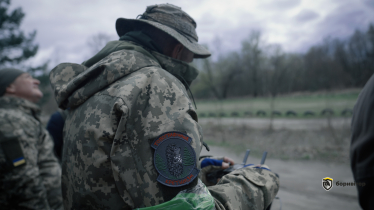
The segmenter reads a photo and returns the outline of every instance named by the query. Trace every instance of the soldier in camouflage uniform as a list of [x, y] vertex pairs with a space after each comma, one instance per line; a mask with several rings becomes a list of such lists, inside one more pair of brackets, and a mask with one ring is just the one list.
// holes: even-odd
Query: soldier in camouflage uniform
[[[198, 71], [188, 63], [194, 58], [206, 58], [211, 54], [203, 47], [197, 43], [196, 22], [178, 7], [168, 4], [148, 6], [139, 19], [129, 19], [119, 18], [115, 24], [120, 40], [110, 42], [97, 54], [82, 64], [61, 63], [50, 72], [50, 79], [56, 100], [60, 108], [69, 110], [64, 129], [64, 143], [62, 163], [62, 185], [65, 209], [132, 209], [136, 208], [153, 209], [263, 209], [271, 203], [279, 188], [279, 179], [270, 171], [246, 167], [223, 177], [217, 185], [206, 188], [197, 177], [200, 170], [198, 158], [204, 143], [196, 112], [188, 94], [189, 86], [198, 75]], [[195, 195], [193, 199], [186, 198], [191, 194]]]
[[63, 209], [61, 191], [61, 168], [56, 158], [53, 153], [53, 143], [48, 133], [40, 121], [39, 115], [40, 111], [39, 107], [35, 104], [43, 96], [38, 87], [39, 81], [33, 78], [28, 74], [16, 69], [7, 68], [0, 71], [0, 208], [3, 209]]

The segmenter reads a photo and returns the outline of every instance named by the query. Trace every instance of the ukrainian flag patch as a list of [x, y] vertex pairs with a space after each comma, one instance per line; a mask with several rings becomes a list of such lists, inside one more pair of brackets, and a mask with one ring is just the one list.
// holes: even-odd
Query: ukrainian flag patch
[[16, 167], [26, 163], [25, 159], [23, 158], [25, 157], [19, 157], [21, 158], [17, 158], [12, 161], [15, 168]]
[[0, 147], [3, 151], [6, 158], [6, 166], [7, 170], [11, 170], [12, 168], [16, 168], [21, 166], [25, 166], [27, 164], [26, 161], [26, 157], [24, 153], [23, 152], [20, 141], [15, 137], [10, 137], [8, 138], [0, 139]]

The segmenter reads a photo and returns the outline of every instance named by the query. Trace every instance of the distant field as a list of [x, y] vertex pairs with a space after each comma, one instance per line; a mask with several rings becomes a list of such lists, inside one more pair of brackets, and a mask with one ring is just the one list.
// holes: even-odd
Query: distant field
[[[333, 116], [351, 116], [350, 112], [353, 108], [361, 89], [351, 89], [341, 91], [312, 93], [296, 94], [276, 97], [273, 104], [273, 110], [271, 108], [271, 98], [245, 98], [220, 100], [196, 100], [198, 117], [269, 117], [272, 111], [276, 111], [280, 113], [280, 115], [273, 115], [274, 117], [291, 118], [310, 118], [327, 116], [328, 112], [324, 115], [320, 114], [326, 109], [329, 109], [333, 111]], [[285, 114], [290, 111], [296, 113], [296, 116], [292, 115], [287, 115]], [[265, 115], [256, 115], [260, 111], [265, 112]], [[304, 114], [309, 111], [309, 116]], [[345, 115], [341, 113], [345, 111]]]

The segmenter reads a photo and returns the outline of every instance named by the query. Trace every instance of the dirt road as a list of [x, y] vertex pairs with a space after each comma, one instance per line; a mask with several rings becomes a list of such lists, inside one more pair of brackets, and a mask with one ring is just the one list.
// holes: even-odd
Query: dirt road
[[[352, 174], [349, 166], [310, 161], [285, 161], [271, 158], [271, 154], [269, 154], [265, 164], [269, 166], [273, 171], [278, 173], [280, 177], [280, 189], [277, 195], [280, 197], [282, 205], [282, 210], [319, 210], [324, 209], [335, 210], [351, 210], [360, 209], [357, 199], [357, 194], [356, 187], [350, 186], [343, 187], [339, 186], [336, 186], [336, 181], [343, 182], [353, 182]], [[236, 154], [225, 148], [213, 146], [210, 146], [211, 151], [207, 152], [204, 148], [201, 155], [207, 155], [220, 156], [224, 155], [232, 158], [238, 163], [242, 163], [245, 151], [243, 147], [243, 154]], [[322, 187], [322, 178], [329, 177], [333, 179], [334, 185], [330, 191], [325, 191]], [[250, 155], [248, 159], [247, 163], [260, 163], [260, 159], [254, 158]], [[277, 210], [280, 206], [280, 201], [276, 199], [273, 203], [272, 210]]]

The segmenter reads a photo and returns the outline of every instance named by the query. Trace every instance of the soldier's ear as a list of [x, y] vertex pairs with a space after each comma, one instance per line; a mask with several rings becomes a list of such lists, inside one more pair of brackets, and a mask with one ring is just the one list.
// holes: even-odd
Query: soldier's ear
[[16, 91], [16, 85], [12, 83], [12, 84], [9, 85], [6, 89], [5, 93], [8, 94], [14, 94]]

